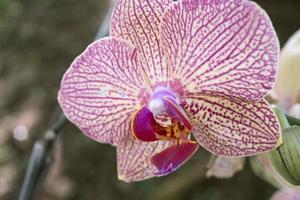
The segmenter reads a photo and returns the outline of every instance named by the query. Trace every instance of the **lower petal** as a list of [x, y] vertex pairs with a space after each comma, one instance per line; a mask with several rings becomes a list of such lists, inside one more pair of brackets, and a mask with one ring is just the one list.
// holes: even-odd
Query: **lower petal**
[[267, 102], [262, 99], [256, 102], [247, 102], [242, 100], [234, 99], [224, 96], [219, 96], [200, 95], [196, 96], [187, 96], [185, 108], [192, 119], [194, 135], [200, 144], [209, 151], [215, 154], [223, 156], [249, 156], [275, 149], [282, 142], [280, 138], [281, 133], [278, 121], [274, 113]]
[[119, 179], [128, 182], [139, 181], [155, 177], [158, 172], [157, 168], [151, 163], [150, 158], [156, 154], [173, 145], [175, 143], [172, 141], [164, 141], [144, 142], [137, 140], [131, 136], [128, 140], [124, 140], [118, 144], [117, 149], [117, 155], [118, 175]]
[[151, 159], [152, 164], [159, 170], [156, 174], [158, 176], [162, 176], [167, 175], [176, 170], [181, 166], [196, 152], [199, 147], [199, 143], [192, 141], [184, 141], [181, 143], [177, 143], [172, 146], [153, 156]]

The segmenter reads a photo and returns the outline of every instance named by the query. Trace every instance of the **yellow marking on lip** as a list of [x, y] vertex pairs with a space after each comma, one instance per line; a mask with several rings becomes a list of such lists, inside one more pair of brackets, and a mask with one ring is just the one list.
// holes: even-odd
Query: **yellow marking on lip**
[[[162, 135], [155, 132], [154, 132], [156, 140], [182, 140], [186, 139], [190, 132], [186, 127], [177, 122], [176, 124], [173, 124], [167, 127], [160, 127], [162, 126], [157, 127], [160, 131], [164, 131], [167, 133]], [[139, 109], [132, 114], [132, 118], [130, 126], [132, 135], [134, 136], [134, 138], [140, 141], [141, 141], [136, 134], [134, 125], [136, 121], [136, 117], [140, 111]]]
[[173, 139], [173, 138], [166, 136], [156, 134], [157, 139], [160, 140], [167, 140], [168, 141]]
[[[131, 126], [130, 124], [131, 128], [131, 132], [135, 139], [136, 139], [140, 141], [142, 140], [139, 140], [139, 139], [136, 135], [134, 129], [134, 124], [136, 117], [137, 113], [138, 115], [139, 110], [138, 110], [133, 113], [133, 117], [131, 121]], [[121, 178], [120, 180], [122, 180]]]
[[163, 130], [167, 133], [164, 135], [157, 135], [158, 140], [159, 139], [166, 140], [174, 140], [180, 139], [178, 140], [184, 139], [188, 138], [187, 137], [190, 133], [190, 131], [179, 123], [174, 124], [176, 125], [172, 125], [168, 127], [163, 127]]

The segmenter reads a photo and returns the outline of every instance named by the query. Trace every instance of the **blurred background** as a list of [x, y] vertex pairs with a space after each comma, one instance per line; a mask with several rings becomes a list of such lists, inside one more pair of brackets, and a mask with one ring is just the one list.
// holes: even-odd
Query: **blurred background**
[[[82, 1], [64, 0], [0, 0], [0, 200], [13, 200], [17, 199], [33, 145], [55, 117], [57, 110], [56, 97], [62, 75], [76, 56], [84, 50], [93, 39], [109, 5], [109, 0], [88, 0]], [[84, 136], [77, 128], [69, 124], [63, 130], [55, 147], [54, 162], [44, 183], [40, 188], [39, 192], [40, 200], [69, 200], [144, 199], [175, 199], [236, 200], [267, 200], [276, 189], [257, 177], [252, 171], [248, 162], [243, 170], [230, 179], [204, 179], [205, 168], [209, 154], [203, 149], [190, 161], [173, 174], [166, 177], [156, 178], [138, 183], [128, 184], [117, 180], [115, 149], [111, 146], [97, 143]], [[268, 13], [273, 22], [282, 45], [294, 31], [300, 28], [300, 0], [295, 0], [256, 0]]]

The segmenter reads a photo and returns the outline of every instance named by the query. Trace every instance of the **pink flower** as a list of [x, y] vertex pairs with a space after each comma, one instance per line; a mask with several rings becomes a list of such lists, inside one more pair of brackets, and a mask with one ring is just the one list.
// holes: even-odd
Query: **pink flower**
[[272, 195], [271, 200], [300, 200], [300, 189], [298, 188], [299, 189], [293, 188], [285, 188], [283, 189], [282, 189], [273, 194], [273, 197]]
[[[278, 60], [279, 48], [277, 37], [271, 22], [266, 13], [256, 4], [247, 0], [184, 0], [176, 2], [169, 0], [118, 0], [112, 17], [110, 37], [104, 38], [93, 43], [73, 62], [63, 78], [58, 99], [61, 106], [68, 119], [75, 124], [89, 137], [101, 143], [107, 143], [117, 146], [117, 158], [119, 178], [126, 181], [137, 181], [157, 176], [169, 174], [178, 168], [194, 154], [200, 145], [214, 154], [225, 156], [249, 156], [275, 149], [280, 142], [280, 130], [278, 122], [272, 110], [263, 98], [274, 85]], [[191, 140], [192, 133], [196, 141]]]

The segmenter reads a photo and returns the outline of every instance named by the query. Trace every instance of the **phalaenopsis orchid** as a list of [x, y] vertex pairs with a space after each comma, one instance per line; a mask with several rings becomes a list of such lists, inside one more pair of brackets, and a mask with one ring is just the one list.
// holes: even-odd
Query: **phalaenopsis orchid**
[[279, 43], [271, 22], [265, 11], [255, 3], [247, 0], [118, 0], [111, 21], [110, 36], [94, 42], [73, 62], [63, 78], [58, 98], [60, 104], [67, 118], [80, 128], [87, 136], [99, 142], [116, 146], [119, 178], [126, 181], [137, 181], [157, 176], [166, 175], [176, 170], [196, 152], [200, 145], [215, 155], [237, 157], [254, 155], [274, 149], [281, 143], [278, 121], [269, 105], [263, 98], [272, 88], [275, 82], [279, 51]]

